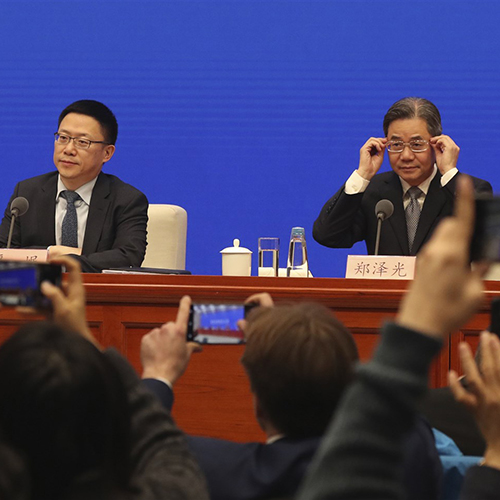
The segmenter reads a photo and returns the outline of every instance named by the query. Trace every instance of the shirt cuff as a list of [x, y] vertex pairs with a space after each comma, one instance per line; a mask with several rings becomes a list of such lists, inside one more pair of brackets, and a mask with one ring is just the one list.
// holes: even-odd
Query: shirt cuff
[[443, 174], [440, 180], [441, 184], [441, 187], [443, 187], [458, 173], [458, 169], [455, 167]]
[[168, 380], [164, 378], [158, 377], [146, 377], [153, 380], [157, 380], [165, 384], [173, 391], [173, 387], [172, 383]]
[[345, 193], [349, 195], [358, 194], [363, 193], [369, 185], [370, 181], [366, 180], [359, 174], [357, 170], [355, 170], [346, 182], [344, 188]]

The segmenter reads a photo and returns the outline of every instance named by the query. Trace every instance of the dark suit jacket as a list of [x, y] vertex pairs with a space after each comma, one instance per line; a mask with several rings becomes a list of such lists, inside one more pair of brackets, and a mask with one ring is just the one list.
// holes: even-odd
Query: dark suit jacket
[[[81, 261], [83, 272], [99, 272], [103, 269], [113, 267], [140, 266], [144, 257], [146, 246], [146, 234], [148, 201], [143, 193], [116, 177], [101, 172], [93, 189], [82, 251], [82, 256], [72, 256]], [[11, 218], [10, 207], [12, 200], [19, 196], [25, 197], [30, 205], [29, 211], [16, 220], [12, 240], [12, 248], [44, 248], [55, 244], [55, 216], [58, 172], [53, 172], [31, 178], [18, 183], [8, 204], [0, 228], [0, 247], [6, 246]]]
[[[320, 244], [334, 248], [350, 248], [358, 241], [365, 240], [368, 254], [374, 254], [377, 228], [377, 219], [375, 213], [375, 205], [382, 199], [389, 199], [394, 204], [394, 214], [382, 223], [379, 252], [380, 255], [416, 255], [425, 242], [429, 239], [438, 223], [441, 219], [452, 214], [454, 201], [457, 174], [442, 188], [440, 182], [441, 176], [438, 172], [431, 183], [423, 206], [411, 254], [409, 249], [403, 200], [403, 194], [400, 178], [392, 171], [375, 175], [363, 194], [347, 195], [344, 191], [344, 186], [325, 204], [313, 226], [313, 237]], [[472, 177], [476, 193], [492, 193], [492, 186], [486, 181]]]
[[500, 488], [500, 470], [486, 466], [473, 466], [467, 471], [460, 495], [460, 500], [498, 500]]
[[[321, 437], [313, 437], [297, 439], [283, 438], [271, 444], [255, 443], [237, 443], [218, 439], [188, 436], [188, 444], [206, 476], [211, 500], [240, 500], [263, 499], [274, 497], [293, 497], [297, 490], [321, 442]], [[414, 427], [405, 440], [405, 456], [404, 469], [407, 500], [438, 500], [440, 492], [442, 470], [431, 429], [423, 419], [418, 418]], [[173, 403], [173, 394], [170, 388], [162, 382], [152, 379], [144, 379], [143, 383], [157, 396], [165, 407], [170, 410]]]

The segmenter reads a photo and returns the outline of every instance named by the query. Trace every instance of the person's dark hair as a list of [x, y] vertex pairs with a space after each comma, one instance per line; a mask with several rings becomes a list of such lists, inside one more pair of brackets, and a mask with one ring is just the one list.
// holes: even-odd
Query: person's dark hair
[[442, 134], [442, 130], [441, 117], [439, 111], [435, 105], [427, 99], [416, 97], [405, 97], [392, 105], [387, 112], [383, 121], [383, 128], [385, 136], [387, 136], [389, 126], [394, 120], [405, 119], [420, 118], [426, 121], [428, 131], [432, 137], [437, 136]]
[[106, 142], [112, 144], [116, 143], [118, 132], [118, 124], [115, 116], [109, 108], [101, 102], [93, 100], [79, 100], [67, 106], [61, 113], [58, 120], [58, 127], [64, 118], [71, 113], [76, 113], [92, 117], [100, 123]]
[[130, 474], [129, 455], [130, 420], [126, 391], [114, 367], [96, 347], [80, 336], [66, 331], [51, 323], [31, 323], [22, 327], [0, 347], [0, 424], [6, 443], [21, 453], [26, 464], [33, 498], [67, 499], [75, 488], [99, 484], [105, 489], [126, 488]]
[[353, 337], [344, 325], [334, 317], [331, 311], [318, 304], [305, 303], [290, 305], [281, 305], [271, 308], [258, 308], [249, 314], [248, 337], [242, 362], [248, 374], [253, 392], [267, 417], [280, 432], [290, 437], [300, 437], [315, 436], [323, 434], [345, 388], [352, 379], [355, 361], [359, 358]]

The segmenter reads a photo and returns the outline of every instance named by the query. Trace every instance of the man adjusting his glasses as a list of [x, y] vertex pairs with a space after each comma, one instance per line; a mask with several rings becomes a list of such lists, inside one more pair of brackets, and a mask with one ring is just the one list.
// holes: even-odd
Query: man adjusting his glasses
[[0, 228], [0, 247], [6, 247], [11, 220], [11, 203], [17, 196], [28, 199], [30, 209], [21, 217], [15, 219], [11, 248], [47, 248], [51, 258], [66, 254], [80, 260], [83, 272], [99, 272], [106, 268], [117, 267], [140, 266], [145, 255], [148, 201], [144, 194], [115, 176], [102, 173], [103, 165], [111, 159], [114, 153], [118, 129], [116, 118], [110, 109], [100, 102], [92, 100], [81, 100], [68, 105], [60, 115], [55, 136], [53, 161], [58, 170], [19, 182], [7, 206]]
[[[313, 226], [313, 236], [320, 244], [334, 248], [349, 248], [358, 241], [365, 240], [368, 254], [374, 254], [377, 228], [376, 205], [382, 199], [390, 200], [394, 207], [394, 213], [382, 224], [379, 255], [416, 255], [425, 242], [429, 239], [439, 220], [452, 214], [456, 181], [458, 177], [457, 162], [460, 149], [449, 136], [442, 134], [441, 118], [437, 106], [424, 98], [406, 97], [393, 104], [385, 115], [383, 123], [384, 138], [371, 137], [361, 148], [359, 166], [335, 195], [324, 206]], [[472, 177], [476, 193], [492, 193], [492, 186], [486, 181]], [[378, 174], [386, 151], [393, 171]]]

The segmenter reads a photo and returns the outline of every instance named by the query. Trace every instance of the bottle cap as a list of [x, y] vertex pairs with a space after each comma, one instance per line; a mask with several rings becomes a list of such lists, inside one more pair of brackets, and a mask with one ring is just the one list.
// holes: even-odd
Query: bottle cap
[[305, 229], [302, 227], [293, 227], [291, 233], [291, 237], [305, 237]]

